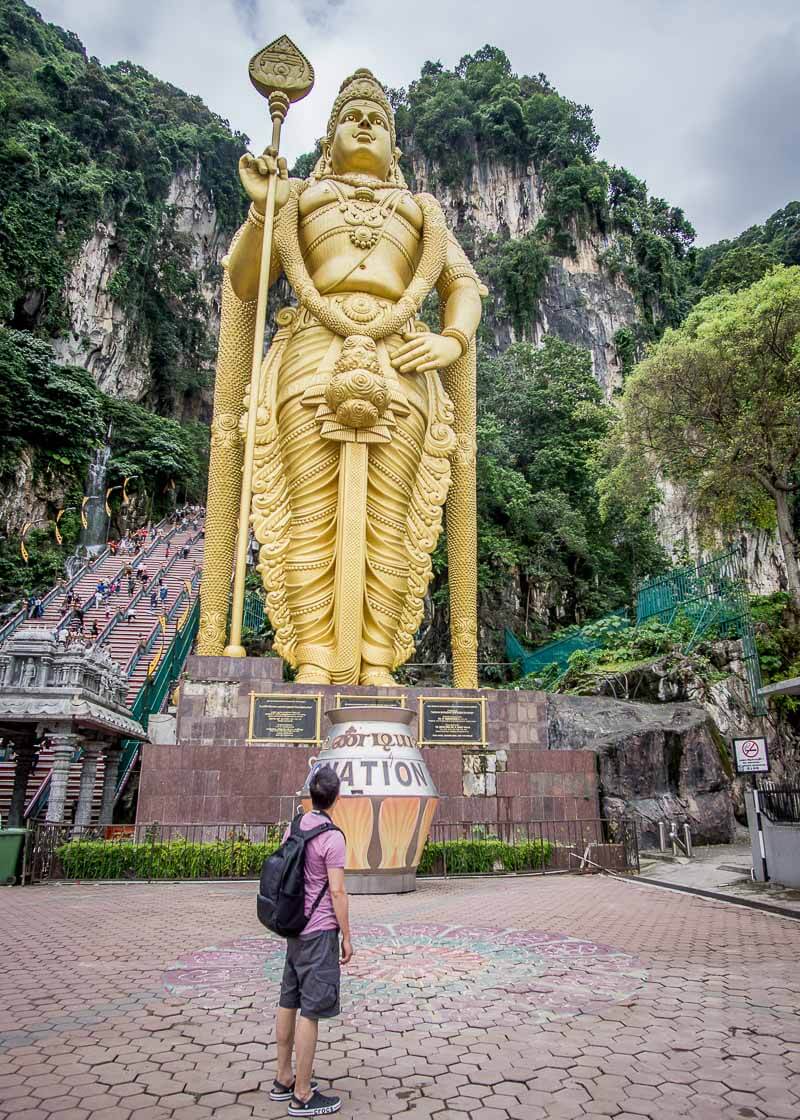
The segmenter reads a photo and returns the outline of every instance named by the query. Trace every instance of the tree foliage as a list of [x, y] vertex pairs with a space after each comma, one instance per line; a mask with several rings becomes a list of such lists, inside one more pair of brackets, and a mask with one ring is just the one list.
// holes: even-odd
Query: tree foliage
[[0, 321], [50, 337], [65, 330], [64, 280], [78, 252], [100, 220], [109, 225], [113, 256], [120, 260], [110, 290], [148, 346], [157, 402], [171, 408], [184, 389], [193, 387], [213, 348], [200, 311], [199, 278], [176, 226], [177, 213], [168, 203], [170, 185], [178, 171], [195, 175], [215, 206], [221, 227], [232, 232], [238, 221], [243, 201], [234, 166], [247, 141], [206, 108], [201, 100], [153, 77], [139, 66], [124, 62], [106, 68], [88, 57], [77, 37], [45, 22], [21, 0], [5, 0], [0, 7]]
[[[113, 399], [99, 390], [87, 370], [55, 364], [49, 344], [27, 332], [0, 328], [0, 427], [4, 434], [0, 459], [0, 485], [10, 485], [23, 448], [30, 457], [34, 474], [42, 491], [65, 495], [65, 504], [79, 506], [88, 466], [96, 448], [105, 440], [110, 426], [111, 455], [108, 465], [108, 485], [120, 484], [125, 476], [137, 477], [131, 492], [148, 490], [148, 508], [157, 516], [169, 507], [171, 482], [188, 501], [204, 501], [208, 455], [208, 429], [197, 423], [181, 424], [132, 402]], [[17, 537], [13, 534], [0, 544], [0, 601], [25, 589], [43, 590], [61, 573], [64, 557], [77, 539], [77, 518], [63, 524], [65, 543], [63, 550], [52, 544], [52, 529], [37, 528], [30, 539], [31, 566], [25, 566], [20, 556]], [[54, 499], [48, 512], [52, 519], [58, 510]]]
[[736, 238], [718, 242], [697, 251], [694, 266], [693, 278], [699, 297], [724, 289], [735, 290], [758, 280], [776, 263], [788, 265], [800, 265], [800, 201], [792, 201], [771, 215], [764, 224], [751, 226]]
[[549, 623], [578, 621], [629, 602], [637, 579], [664, 566], [648, 509], [637, 508], [638, 517], [631, 516], [623, 500], [602, 512], [598, 488], [603, 448], [615, 411], [603, 402], [587, 352], [548, 335], [541, 349], [520, 342], [498, 357], [484, 357], [479, 364], [479, 396], [482, 404], [478, 432], [479, 579], [484, 587], [509, 579], [509, 569], [517, 568], [524, 582], [550, 603]]
[[743, 522], [764, 526], [777, 524], [784, 552], [790, 587], [800, 605], [800, 581], [792, 509], [799, 491], [800, 423], [800, 267], [777, 266], [760, 281], [738, 292], [724, 291], [701, 300], [680, 328], [668, 331], [630, 378], [623, 397], [624, 432], [627, 445], [629, 477], [641, 477], [648, 461], [666, 476], [689, 487], [692, 499], [710, 526], [729, 526]]

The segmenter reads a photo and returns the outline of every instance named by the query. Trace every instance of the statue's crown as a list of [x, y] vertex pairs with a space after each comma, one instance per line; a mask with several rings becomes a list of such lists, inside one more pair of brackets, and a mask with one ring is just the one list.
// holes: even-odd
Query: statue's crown
[[367, 100], [380, 105], [388, 117], [391, 136], [392, 146], [396, 144], [394, 113], [383, 86], [368, 68], [360, 68], [342, 82], [338, 96], [334, 102], [328, 124], [327, 137], [329, 143], [332, 141], [337, 122], [342, 110], [347, 103], [354, 100]]

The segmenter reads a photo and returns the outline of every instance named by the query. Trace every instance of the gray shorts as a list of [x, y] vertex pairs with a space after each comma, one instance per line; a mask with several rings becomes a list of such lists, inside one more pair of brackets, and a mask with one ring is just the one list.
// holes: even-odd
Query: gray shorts
[[328, 930], [306, 938], [297, 937], [287, 939], [287, 952], [278, 1006], [289, 1009], [299, 1009], [303, 1017], [313, 1020], [332, 1018], [340, 1014], [340, 983], [339, 930]]

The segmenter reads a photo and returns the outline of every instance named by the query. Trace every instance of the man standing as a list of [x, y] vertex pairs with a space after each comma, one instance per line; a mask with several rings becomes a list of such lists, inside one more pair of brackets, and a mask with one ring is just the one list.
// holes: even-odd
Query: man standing
[[[309, 840], [305, 850], [305, 911], [308, 921], [300, 936], [289, 939], [276, 1021], [277, 1074], [270, 1096], [272, 1100], [289, 1100], [288, 1114], [292, 1116], [314, 1116], [335, 1113], [342, 1106], [339, 1097], [321, 1095], [311, 1077], [320, 1019], [331, 1019], [339, 1014], [340, 984], [340, 964], [348, 964], [353, 954], [350, 933], [348, 904], [344, 875], [346, 843], [342, 833], [332, 828]], [[302, 817], [299, 827], [305, 831], [324, 823], [339, 794], [339, 778], [332, 768], [323, 765], [314, 773], [308, 785], [313, 809]], [[292, 1051], [296, 1052], [296, 1080], [292, 1073]], [[341, 956], [338, 948], [341, 931]]]

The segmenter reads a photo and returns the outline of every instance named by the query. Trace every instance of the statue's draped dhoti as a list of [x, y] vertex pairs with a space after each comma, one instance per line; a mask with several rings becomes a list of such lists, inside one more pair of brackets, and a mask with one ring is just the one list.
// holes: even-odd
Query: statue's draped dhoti
[[253, 520], [255, 534], [262, 547], [259, 566], [268, 592], [269, 613], [276, 626], [276, 650], [291, 663], [315, 666], [337, 683], [369, 683], [371, 670], [384, 675], [409, 656], [423, 610], [423, 597], [430, 575], [430, 552], [438, 536], [450, 475], [449, 455], [455, 444], [450, 403], [436, 373], [398, 375], [391, 365], [390, 353], [403, 342], [399, 334], [373, 343], [376, 367], [389, 389], [390, 402], [379, 423], [353, 433], [336, 425], [324, 396], [345, 341], [302, 310], [287, 313], [265, 361], [255, 460]]

